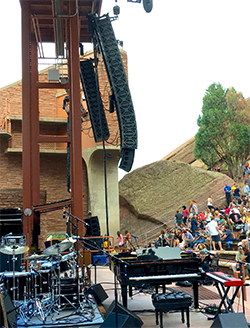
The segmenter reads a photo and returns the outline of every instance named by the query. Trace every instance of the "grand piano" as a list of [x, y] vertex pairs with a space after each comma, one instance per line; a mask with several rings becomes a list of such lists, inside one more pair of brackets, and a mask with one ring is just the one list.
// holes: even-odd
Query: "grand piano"
[[192, 283], [193, 287], [194, 306], [198, 309], [198, 302], [199, 298], [198, 293], [198, 289], [199, 281], [205, 280], [205, 273], [201, 267], [201, 260], [198, 258], [182, 258], [178, 247], [161, 247], [157, 248], [152, 247], [145, 249], [141, 249], [133, 253], [119, 253], [112, 257], [111, 265], [111, 269], [116, 276], [121, 286], [121, 292], [123, 304], [127, 308], [127, 287], [129, 287], [129, 296], [132, 297], [132, 286], [139, 288], [155, 287], [157, 293], [158, 291], [158, 287], [161, 285], [165, 293], [165, 286], [174, 282], [184, 281], [188, 281]]

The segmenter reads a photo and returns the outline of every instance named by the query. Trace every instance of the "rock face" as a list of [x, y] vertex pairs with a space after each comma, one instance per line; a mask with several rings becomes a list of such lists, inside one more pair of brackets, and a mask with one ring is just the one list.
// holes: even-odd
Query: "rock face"
[[121, 233], [127, 228], [132, 234], [139, 235], [163, 223], [169, 223], [172, 227], [174, 220], [174, 215], [177, 209], [182, 210], [182, 205], [189, 207], [190, 201], [195, 200], [198, 205], [199, 211], [204, 211], [206, 208], [206, 200], [210, 194], [213, 198], [213, 204], [218, 205], [224, 205], [225, 201], [224, 188], [225, 184], [233, 185], [234, 181], [227, 176], [217, 172], [208, 171], [202, 168], [192, 166], [188, 164], [179, 162], [179, 163], [166, 160], [162, 160], [142, 167], [133, 171], [125, 176], [119, 183], [120, 207]]

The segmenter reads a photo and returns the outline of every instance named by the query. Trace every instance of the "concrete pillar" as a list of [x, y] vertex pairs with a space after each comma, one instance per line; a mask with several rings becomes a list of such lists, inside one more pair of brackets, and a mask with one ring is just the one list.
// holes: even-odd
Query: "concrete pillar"
[[[82, 155], [86, 163], [87, 167], [89, 194], [89, 210], [91, 210], [92, 216], [98, 216], [100, 225], [101, 233], [103, 235], [107, 234], [106, 215], [104, 171], [104, 161], [103, 150], [101, 146], [96, 146], [96, 147], [82, 150]], [[114, 237], [116, 242], [116, 232], [120, 229], [119, 206], [119, 196], [118, 173], [118, 165], [119, 159], [118, 155], [120, 150], [118, 147], [111, 146], [107, 146], [105, 151], [113, 157], [107, 159], [107, 189], [108, 207], [109, 229], [109, 235]]]

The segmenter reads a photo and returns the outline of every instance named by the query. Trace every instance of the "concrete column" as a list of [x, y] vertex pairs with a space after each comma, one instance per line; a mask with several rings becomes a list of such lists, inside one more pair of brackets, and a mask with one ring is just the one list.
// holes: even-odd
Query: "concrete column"
[[[106, 217], [105, 190], [104, 175], [104, 166], [103, 151], [101, 145], [96, 147], [83, 150], [82, 155], [86, 163], [87, 167], [89, 194], [89, 210], [91, 210], [92, 216], [98, 216], [100, 225], [101, 233], [103, 235], [107, 234]], [[120, 149], [112, 146], [107, 146], [105, 151], [113, 157], [107, 159], [107, 189], [108, 207], [109, 229], [109, 234], [114, 237], [116, 242], [116, 233], [120, 228], [119, 205], [119, 196], [118, 173], [118, 166], [119, 158], [118, 156]]]

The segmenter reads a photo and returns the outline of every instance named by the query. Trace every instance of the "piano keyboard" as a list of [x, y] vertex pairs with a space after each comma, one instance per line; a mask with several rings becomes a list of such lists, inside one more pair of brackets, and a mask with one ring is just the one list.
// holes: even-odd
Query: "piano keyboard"
[[178, 280], [183, 279], [187, 280], [191, 278], [200, 278], [201, 275], [196, 273], [191, 273], [193, 274], [183, 274], [165, 275], [148, 276], [134, 277], [129, 277], [129, 280], [137, 281], [148, 280]]
[[241, 280], [226, 274], [222, 272], [207, 272], [206, 275], [212, 279], [222, 284], [226, 287], [235, 286], [243, 286], [243, 281]]

